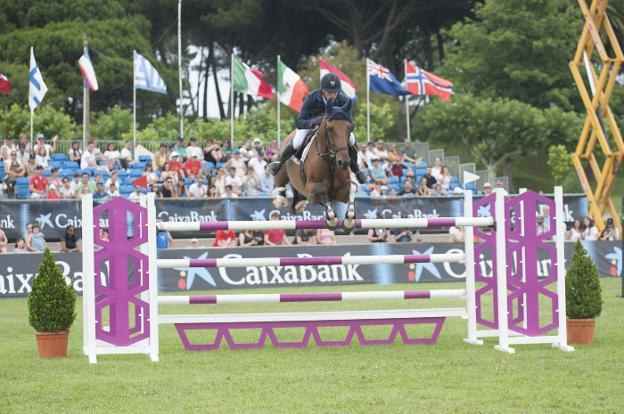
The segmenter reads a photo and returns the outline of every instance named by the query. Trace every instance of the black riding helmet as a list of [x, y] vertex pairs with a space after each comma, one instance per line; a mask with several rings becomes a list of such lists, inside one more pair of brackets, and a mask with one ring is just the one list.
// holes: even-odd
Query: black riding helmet
[[341, 89], [341, 83], [340, 79], [336, 74], [332, 73], [327, 73], [322, 77], [321, 82], [321, 90], [332, 93], [339, 92]]

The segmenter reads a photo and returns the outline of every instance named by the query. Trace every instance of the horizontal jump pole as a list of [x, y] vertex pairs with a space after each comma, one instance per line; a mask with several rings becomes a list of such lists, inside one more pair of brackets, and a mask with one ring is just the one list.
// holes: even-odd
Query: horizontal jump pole
[[220, 267], [224, 268], [272, 266], [323, 265], [359, 265], [392, 264], [433, 263], [456, 262], [461, 262], [465, 261], [465, 253], [449, 253], [445, 254], [397, 255], [371, 256], [329, 256], [307, 257], [239, 258], [193, 259], [157, 259], [157, 267], [162, 268], [185, 268], [204, 267], [209, 268]]
[[175, 296], [158, 296], [158, 304], [182, 304], [186, 305], [201, 304], [236, 304], [259, 303], [288, 303], [342, 301], [394, 300], [428, 299], [435, 298], [465, 298], [467, 292], [463, 289], [441, 289], [437, 290], [375, 291], [341, 292], [290, 293], [274, 294], [243, 294], [221, 295]]
[[[274, 230], [323, 229], [327, 227], [325, 220], [272, 220], [268, 221], [219, 221], [197, 222], [162, 222], [157, 224], [159, 230], [168, 231], [210, 232], [220, 230], [232, 230], [236, 231], [253, 230]], [[481, 227], [493, 226], [494, 222], [492, 217], [440, 217], [436, 218], [407, 218], [385, 219], [355, 219], [355, 229], [384, 229], [407, 228], [435, 228], [455, 226], [460, 227], [472, 226]], [[343, 227], [343, 220], [338, 220], [337, 227]]]

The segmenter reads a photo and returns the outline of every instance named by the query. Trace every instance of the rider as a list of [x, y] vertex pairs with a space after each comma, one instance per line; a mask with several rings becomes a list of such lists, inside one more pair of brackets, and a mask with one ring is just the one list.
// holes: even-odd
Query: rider
[[[321, 88], [314, 91], [308, 94], [303, 103], [302, 108], [297, 118], [296, 123], [297, 130], [293, 139], [283, 150], [278, 159], [267, 166], [268, 171], [273, 175], [277, 175], [283, 163], [296, 153], [303, 143], [304, 139], [311, 130], [320, 124], [326, 109], [326, 102], [330, 101], [336, 106], [342, 106], [346, 104], [349, 98], [345, 94], [341, 92], [341, 82], [339, 77], [332, 73], [326, 73], [321, 80]], [[368, 180], [368, 174], [366, 170], [358, 168], [358, 152], [355, 146], [356, 141], [352, 131], [350, 134], [348, 150], [350, 158], [350, 166], [352, 170], [356, 175], [357, 181], [364, 185]]]

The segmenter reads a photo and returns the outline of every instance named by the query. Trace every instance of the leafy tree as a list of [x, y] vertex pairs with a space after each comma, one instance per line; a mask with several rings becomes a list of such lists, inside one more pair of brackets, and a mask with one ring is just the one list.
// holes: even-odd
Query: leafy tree
[[479, 96], [509, 98], [540, 107], [558, 106], [566, 110], [581, 107], [577, 92], [573, 85], [568, 65], [582, 29], [582, 19], [576, 3], [565, 0], [488, 0], [476, 7], [476, 18], [455, 24], [448, 35], [456, 40], [449, 46], [441, 73], [454, 81], [458, 90], [467, 91]]
[[556, 185], [562, 185], [564, 192], [584, 192], [571, 162], [571, 156], [567, 151], [564, 145], [558, 144], [560, 145], [551, 145], [548, 149], [548, 166], [549, 166]]
[[123, 140], [131, 138], [132, 128], [132, 109], [123, 109], [118, 106], [114, 106], [114, 107], [105, 112], [96, 113], [93, 117], [94, 118], [90, 126], [90, 136], [100, 138], [108, 141], [113, 140]]
[[[72, 119], [66, 114], [50, 105], [43, 105], [36, 109], [34, 119], [34, 134], [36, 135], [40, 132], [49, 138], [58, 135], [61, 140], [69, 140], [74, 139], [79, 135], [79, 131]], [[16, 136], [23, 132], [29, 135], [30, 131], [30, 109], [26, 106], [20, 106], [14, 103], [9, 109], [0, 109], [0, 134]]]

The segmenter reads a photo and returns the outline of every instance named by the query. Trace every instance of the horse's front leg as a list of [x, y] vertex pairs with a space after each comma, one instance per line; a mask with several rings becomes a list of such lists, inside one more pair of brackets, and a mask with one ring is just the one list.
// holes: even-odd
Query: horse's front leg
[[324, 217], [326, 221], [327, 228], [331, 230], [335, 230], [337, 225], [337, 217], [336, 213], [333, 208], [329, 199], [328, 190], [328, 185], [325, 183], [308, 183], [308, 192], [310, 195], [310, 201], [316, 204], [322, 204], [324, 209]]
[[354, 183], [350, 183], [349, 197], [349, 201], [347, 205], [347, 208], [343, 225], [344, 232], [347, 234], [351, 233], [354, 228], [356, 223], [356, 219], [355, 206], [354, 204], [356, 192], [356, 187]]

